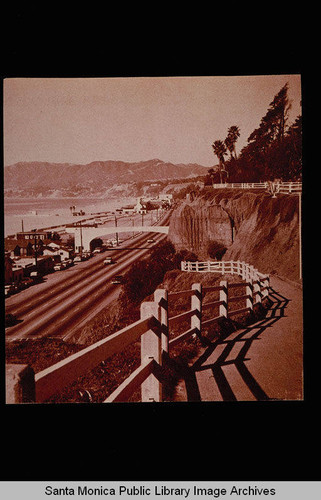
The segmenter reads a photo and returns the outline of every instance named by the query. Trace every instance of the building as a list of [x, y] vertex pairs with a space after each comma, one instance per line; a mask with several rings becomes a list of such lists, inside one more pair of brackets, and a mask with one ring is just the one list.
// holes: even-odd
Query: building
[[59, 261], [67, 260], [71, 258], [73, 254], [73, 251], [68, 248], [60, 246], [51, 247], [53, 246], [49, 245], [48, 245], [43, 248], [42, 254], [45, 256], [49, 256], [53, 257], [55, 261], [58, 260], [54, 257], [60, 256]]
[[146, 204], [143, 203], [141, 197], [137, 202], [135, 206], [134, 207], [134, 212], [142, 214], [146, 214], [147, 213], [147, 209]]
[[18, 284], [23, 280], [24, 276], [24, 271], [22, 267], [18, 265], [14, 265], [12, 268], [12, 277], [11, 282], [15, 284]]
[[41, 241], [59, 239], [59, 236], [51, 231], [38, 231], [34, 230], [36, 231], [22, 232], [18, 232], [15, 237], [19, 240], [43, 240]]
[[128, 205], [126, 206], [120, 208], [122, 209], [116, 210], [116, 211], [120, 213], [129, 214], [133, 214], [135, 213], [135, 209], [134, 205]]
[[24, 276], [24, 271], [22, 266], [18, 264], [14, 261], [7, 255], [5, 257], [5, 284], [13, 284], [11, 283], [17, 284], [21, 282], [23, 280]]
[[14, 262], [10, 257], [9, 255], [5, 255], [5, 261], [4, 272], [5, 284], [8, 284], [12, 282], [12, 270], [14, 263]]
[[10, 239], [6, 238], [5, 241], [5, 250], [12, 258], [17, 257], [23, 257], [30, 256], [34, 255], [34, 246], [32, 242], [27, 240], [21, 239], [22, 240], [14, 239], [10, 238]]
[[173, 200], [173, 195], [171, 194], [161, 194], [157, 197], [162, 201], [168, 201], [171, 205]]

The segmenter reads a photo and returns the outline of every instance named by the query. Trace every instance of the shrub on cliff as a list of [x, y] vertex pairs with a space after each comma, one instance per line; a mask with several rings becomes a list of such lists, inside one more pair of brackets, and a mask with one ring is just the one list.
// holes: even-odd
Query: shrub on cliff
[[209, 257], [214, 258], [218, 260], [221, 260], [227, 249], [224, 245], [214, 240], [211, 240], [208, 244], [207, 250]]
[[139, 304], [149, 295], [151, 295], [162, 281], [166, 272], [175, 269], [180, 269], [180, 264], [182, 260], [189, 260], [193, 261], [197, 260], [197, 256], [193, 253], [186, 250], [182, 250], [176, 253], [175, 248], [171, 242], [167, 241], [154, 247], [148, 260], [139, 261], [134, 263], [124, 277], [124, 283], [120, 298], [121, 303], [123, 307], [130, 305], [135, 305]]

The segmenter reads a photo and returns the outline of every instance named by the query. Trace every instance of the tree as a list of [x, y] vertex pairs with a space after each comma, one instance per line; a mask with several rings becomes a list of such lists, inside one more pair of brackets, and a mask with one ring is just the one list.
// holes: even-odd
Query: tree
[[302, 176], [302, 116], [298, 116], [293, 124], [289, 128], [286, 135], [287, 154], [289, 165], [288, 171], [290, 179], [295, 180], [301, 180]]
[[284, 138], [286, 122], [288, 117], [288, 113], [291, 107], [287, 94], [288, 90], [288, 83], [286, 83], [281, 89], [270, 104], [270, 107], [266, 116], [267, 118], [269, 114], [270, 123], [273, 123], [275, 132], [275, 138], [279, 141]]
[[224, 167], [225, 165], [224, 155], [226, 155], [227, 154], [226, 147], [223, 141], [219, 140], [216, 140], [212, 145], [213, 150], [219, 161], [219, 165], [220, 183], [222, 183], [222, 173], [223, 171], [227, 173]]
[[[235, 144], [237, 140], [240, 135], [239, 127], [234, 125], [228, 128], [228, 134], [224, 142], [226, 146], [230, 153], [231, 159], [237, 159]], [[234, 157], [233, 155], [234, 152]]]
[[214, 168], [210, 168], [209, 170], [208, 168], [208, 176], [210, 180], [210, 182], [212, 185], [213, 186], [215, 182], [214, 183], [215, 179], [215, 178], [217, 174]]
[[284, 180], [289, 180], [297, 178], [300, 174], [301, 168], [300, 161], [301, 157], [300, 144], [301, 136], [300, 121], [295, 128], [286, 130], [288, 115], [291, 106], [288, 96], [288, 84], [286, 83], [272, 100], [266, 113], [262, 118], [258, 128], [251, 133], [247, 141], [249, 143], [242, 150], [238, 162], [238, 166], [242, 171], [243, 181], [257, 181], [270, 180], [278, 177]]

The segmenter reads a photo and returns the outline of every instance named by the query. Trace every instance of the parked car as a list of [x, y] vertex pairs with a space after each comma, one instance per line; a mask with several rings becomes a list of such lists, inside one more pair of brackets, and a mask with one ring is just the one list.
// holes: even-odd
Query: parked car
[[15, 326], [13, 325], [15, 325], [17, 321], [17, 317], [13, 314], [9, 313], [6, 313], [5, 316], [5, 327]]
[[14, 290], [14, 288], [12, 284], [7, 284], [9, 285], [5, 285], [4, 292], [5, 290], [5, 296], [9, 296]]
[[33, 284], [33, 280], [29, 278], [24, 278], [21, 282], [22, 289], [23, 288], [27, 288]]
[[20, 284], [18, 283], [12, 283], [8, 285], [5, 285], [5, 295], [11, 295], [17, 293], [20, 289]]
[[119, 275], [118, 276], [114, 276], [111, 282], [113, 284], [122, 284], [124, 280], [123, 281], [123, 276]]

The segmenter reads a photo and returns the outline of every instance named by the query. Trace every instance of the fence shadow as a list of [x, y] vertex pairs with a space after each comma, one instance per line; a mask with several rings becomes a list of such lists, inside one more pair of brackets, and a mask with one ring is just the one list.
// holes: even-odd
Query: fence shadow
[[[197, 373], [207, 370], [211, 372], [209, 379], [213, 379], [222, 397], [223, 401], [238, 401], [238, 395], [234, 392], [225, 375], [223, 367], [232, 365], [238, 372], [244, 382], [256, 400], [261, 401], [271, 400], [246, 366], [247, 356], [252, 344], [259, 339], [262, 335], [268, 334], [268, 329], [272, 327], [278, 321], [285, 316], [285, 310], [290, 300], [283, 296], [274, 289], [270, 289], [269, 299], [270, 301], [265, 317], [255, 323], [244, 328], [238, 333], [237, 332], [228, 334], [211, 343], [197, 360], [190, 366], [185, 368], [182, 374], [185, 384], [187, 396], [187, 401], [202, 401], [201, 392], [197, 378]], [[234, 347], [241, 342], [244, 343], [235, 358], [229, 361], [228, 358]], [[219, 354], [214, 362], [206, 364], [211, 355]]]

